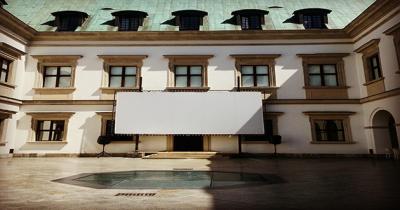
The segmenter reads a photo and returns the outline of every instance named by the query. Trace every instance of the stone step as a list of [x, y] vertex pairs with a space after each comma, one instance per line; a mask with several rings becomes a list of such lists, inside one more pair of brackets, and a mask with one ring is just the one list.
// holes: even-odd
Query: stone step
[[208, 159], [213, 158], [217, 156], [217, 152], [157, 152], [157, 153], [149, 155], [143, 157], [143, 159]]

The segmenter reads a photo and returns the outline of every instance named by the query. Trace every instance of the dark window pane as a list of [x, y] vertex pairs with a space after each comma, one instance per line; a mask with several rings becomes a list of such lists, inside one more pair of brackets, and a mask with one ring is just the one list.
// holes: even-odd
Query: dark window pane
[[119, 18], [118, 16], [119, 22], [118, 30], [121, 31], [137, 31], [139, 27], [140, 26], [143, 19], [142, 17], [138, 17], [124, 16], [120, 16]]
[[322, 15], [303, 15], [303, 24], [306, 29], [318, 29], [325, 28], [324, 19]]
[[111, 137], [113, 141], [132, 141], [134, 135], [130, 134], [115, 134], [114, 129], [115, 123], [114, 125], [114, 120], [106, 120], [105, 123], [106, 121], [105, 135]]
[[242, 140], [247, 141], [266, 141], [270, 140], [273, 135], [274, 135], [273, 128], [273, 120], [269, 119], [264, 119], [264, 135], [242, 135]]
[[314, 122], [316, 138], [317, 141], [345, 141], [344, 131], [343, 122], [342, 120], [318, 120]]
[[256, 15], [244, 15], [246, 16], [241, 16], [241, 26], [242, 30], [258, 30], [262, 28], [261, 25], [261, 20], [262, 16]]
[[60, 16], [59, 19], [59, 25], [57, 30], [60, 31], [75, 31], [77, 27], [78, 27], [81, 25], [82, 19], [81, 17], [71, 16]]
[[203, 17], [195, 16], [181, 16], [180, 19], [180, 30], [199, 30], [201, 19]]

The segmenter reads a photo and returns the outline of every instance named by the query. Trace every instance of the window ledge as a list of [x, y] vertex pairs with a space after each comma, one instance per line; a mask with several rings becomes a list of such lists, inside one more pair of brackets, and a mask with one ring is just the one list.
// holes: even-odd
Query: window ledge
[[2, 82], [0, 82], [0, 86], [2, 86], [10, 88], [15, 89], [16, 86], [8, 83]]
[[140, 88], [136, 87], [128, 87], [130, 88], [124, 87], [102, 87], [100, 88], [101, 92], [108, 93], [112, 93], [120, 91], [123, 92], [125, 91], [130, 92], [139, 92], [140, 90]]
[[369, 81], [363, 84], [365, 86], [366, 86], [379, 82], [384, 80], [386, 78], [382, 77], [381, 78], [374, 80]]
[[0, 146], [6, 146], [7, 142], [0, 142]]
[[77, 89], [73, 87], [66, 87], [64, 88], [33, 88], [33, 89], [36, 93], [43, 94], [69, 94], [75, 91]]
[[268, 141], [254, 141], [248, 140], [250, 141], [242, 141], [242, 144], [270, 144], [270, 142]]
[[[125, 141], [121, 140], [111, 140], [110, 144], [132, 144], [136, 142], [133, 140], [129, 140]], [[140, 144], [140, 141], [139, 142]]]
[[304, 86], [303, 89], [347, 89], [351, 87], [348, 86]]
[[168, 87], [164, 90], [171, 92], [206, 92], [211, 88], [209, 87]]
[[[275, 90], [279, 88], [279, 87], [274, 86], [271, 86], [267, 87], [240, 87], [240, 91], [262, 91]], [[237, 91], [238, 89], [238, 87], [235, 87], [234, 90]]]
[[312, 141], [309, 143], [314, 144], [356, 144], [356, 142], [352, 141]]
[[29, 144], [67, 144], [67, 141], [28, 141], [30, 142], [26, 142]]
[[400, 70], [396, 72], [396, 74], [400, 74]]

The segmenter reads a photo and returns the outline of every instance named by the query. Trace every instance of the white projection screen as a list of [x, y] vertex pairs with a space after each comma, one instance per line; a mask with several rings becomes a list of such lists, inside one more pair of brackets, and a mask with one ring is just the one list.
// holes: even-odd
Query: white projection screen
[[264, 134], [263, 115], [261, 95], [259, 92], [239, 92], [217, 91], [215, 92], [121, 92], [117, 93], [116, 102], [115, 133], [120, 134], [163, 135], [185, 134], [210, 135], [260, 134]]

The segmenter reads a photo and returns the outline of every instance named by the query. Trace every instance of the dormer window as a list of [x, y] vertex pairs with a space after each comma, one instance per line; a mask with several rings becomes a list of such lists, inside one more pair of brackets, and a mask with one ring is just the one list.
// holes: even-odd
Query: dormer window
[[203, 11], [193, 10], [182, 10], [180, 11], [176, 11], [171, 14], [175, 16], [175, 24], [178, 26], [180, 31], [194, 31], [199, 30], [201, 25], [203, 25], [203, 19], [208, 13]]
[[265, 10], [251, 9], [247, 9], [243, 10], [240, 10], [232, 12], [231, 14], [235, 17], [236, 21], [236, 25], [240, 25], [242, 30], [262, 30], [262, 25], [266, 23], [265, 22], [264, 16], [268, 14], [269, 12]]
[[57, 31], [75, 31], [78, 27], [82, 25], [88, 16], [86, 13], [77, 11], [58, 11], [60, 12], [55, 12], [51, 14], [56, 17], [55, 18], [55, 24], [57, 27]]
[[126, 11], [120, 11], [112, 13], [112, 14], [115, 18], [115, 26], [118, 26], [118, 31], [138, 31], [139, 27], [144, 25], [143, 24], [144, 18], [148, 16], [147, 12], [128, 10], [124, 10]]
[[328, 23], [328, 18], [327, 16], [331, 11], [332, 10], [313, 8], [309, 9], [306, 9], [298, 10], [294, 12], [295, 23], [302, 24], [303, 24], [304, 28], [307, 29], [325, 29], [327, 28], [326, 24]]

